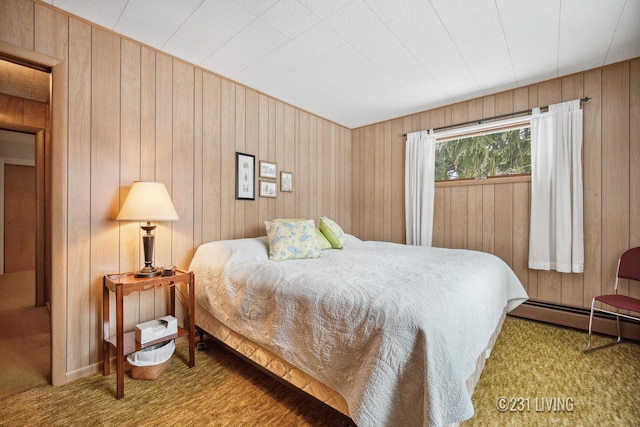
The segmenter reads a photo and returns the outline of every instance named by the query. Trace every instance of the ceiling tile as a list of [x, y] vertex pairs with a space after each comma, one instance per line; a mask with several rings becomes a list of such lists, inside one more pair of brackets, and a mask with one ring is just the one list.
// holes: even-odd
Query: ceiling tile
[[53, 0], [52, 5], [97, 24], [109, 29], [113, 29], [126, 5], [129, 0], [111, 0], [107, 1], [101, 0]]
[[224, 45], [257, 18], [238, 5], [229, 0], [205, 0], [195, 12], [186, 20], [184, 24], [168, 41], [161, 49], [166, 52], [198, 65], [205, 59]]
[[288, 37], [293, 38], [309, 29], [319, 22], [319, 18], [296, 0], [281, 0], [259, 18], [264, 22]]
[[[472, 2], [461, 0], [433, 0], [432, 4], [458, 51], [473, 74], [484, 74], [496, 69], [503, 69], [511, 64], [511, 60], [504, 36], [498, 11], [493, 0], [479, 0]], [[514, 79], [512, 74], [510, 80]]]
[[539, 0], [535, 2], [515, 2], [511, 0], [496, 0], [503, 30], [515, 73], [515, 80], [519, 86], [531, 81], [532, 77], [544, 72], [545, 78], [557, 77], [558, 59], [560, 1], [554, 0]]
[[226, 76], [232, 77], [252, 64], [284, 44], [288, 40], [285, 36], [269, 25], [257, 19], [247, 27], [240, 33], [202, 62], [201, 65], [206, 68], [219, 70], [220, 73]]
[[423, 5], [426, 1], [422, 0], [396, 0], [392, 1], [386, 0], [365, 0], [367, 4], [381, 20], [386, 22], [417, 8]]
[[555, 50], [548, 53], [542, 52], [536, 52], [528, 57], [524, 57], [518, 61], [513, 63], [513, 67], [516, 77], [517, 86], [524, 86], [533, 83], [558, 77], [557, 68], [557, 54]]
[[327, 17], [333, 14], [347, 5], [354, 0], [299, 0], [302, 5], [303, 5], [317, 16], [322, 19]]
[[[514, 73], [511, 64], [509, 64], [502, 68], [493, 69], [485, 73], [474, 73], [475, 79], [477, 83], [477, 88], [480, 88], [483, 94], [496, 93], [517, 87], [514, 80]], [[463, 95], [459, 93], [455, 96]], [[472, 91], [474, 88], [468, 88]]]
[[355, 0], [347, 6], [327, 18], [326, 21], [329, 26], [346, 40], [351, 41], [379, 26], [380, 20], [367, 4], [362, 0]]
[[331, 50], [345, 43], [343, 39], [324, 23], [317, 25], [295, 39], [289, 41], [282, 46], [270, 53], [235, 75], [238, 80], [244, 82], [253, 87], [266, 84], [280, 77], [286, 76], [291, 71], [306, 65]]
[[252, 14], [256, 16], [260, 16], [268, 10], [280, 0], [232, 0], [237, 4], [241, 6], [246, 10]]
[[[609, 0], [605, 2], [598, 0], [582, 0], [578, 1], [566, 1], [562, 3], [560, 17], [560, 35], [558, 71], [560, 75], [570, 74], [582, 70], [597, 67], [604, 65], [607, 52], [612, 41], [615, 31], [625, 0]], [[594, 16], [598, 16], [597, 20], [589, 20]], [[636, 21], [636, 25], [640, 25], [640, 21]]]
[[412, 54], [430, 76], [442, 87], [446, 89], [445, 81], [461, 81], [472, 77], [470, 70], [435, 12], [430, 5], [426, 5], [390, 22], [389, 26], [400, 41]]
[[605, 60], [605, 65], [626, 60], [626, 59], [640, 57], [640, 1], [627, 1], [617, 26], [611, 46]]
[[155, 48], [161, 48], [167, 41], [180, 27], [187, 18], [199, 7], [203, 0], [184, 0], [179, 2], [165, 1], [163, 7], [158, 7], [158, 0], [130, 0], [116, 25], [114, 30]]
[[432, 82], [433, 80], [407, 48], [384, 26], [381, 23], [379, 27], [367, 33], [355, 40], [351, 43], [357, 50], [373, 64], [386, 74], [389, 78], [394, 79], [401, 85], [405, 87], [411, 87], [415, 85], [422, 85], [424, 81]]

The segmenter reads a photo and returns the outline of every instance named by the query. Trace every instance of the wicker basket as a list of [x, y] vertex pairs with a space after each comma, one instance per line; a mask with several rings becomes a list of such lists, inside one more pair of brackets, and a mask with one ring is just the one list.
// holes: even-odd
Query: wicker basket
[[139, 351], [128, 356], [127, 359], [132, 368], [131, 373], [131, 377], [135, 379], [145, 379], [156, 380], [170, 365], [171, 357], [175, 349], [175, 343], [173, 339], [168, 342], [163, 344], [157, 344], [151, 347]]
[[169, 359], [164, 362], [155, 365], [147, 366], [138, 366], [132, 365], [131, 374], [132, 379], [141, 379], [154, 380], [158, 378], [170, 365], [171, 359]]

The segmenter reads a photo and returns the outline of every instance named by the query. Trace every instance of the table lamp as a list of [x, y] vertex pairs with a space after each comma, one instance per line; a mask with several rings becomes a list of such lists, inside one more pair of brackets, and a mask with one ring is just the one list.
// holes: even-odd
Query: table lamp
[[147, 232], [142, 236], [144, 252], [145, 265], [141, 270], [135, 273], [135, 277], [153, 277], [161, 274], [162, 270], [153, 267], [152, 262], [153, 256], [154, 236], [152, 232], [157, 226], [151, 225], [151, 221], [174, 221], [179, 219], [170, 197], [164, 184], [160, 182], [155, 182], [135, 181], [122, 206], [116, 220], [121, 221], [145, 221], [147, 225], [141, 225], [141, 228]]

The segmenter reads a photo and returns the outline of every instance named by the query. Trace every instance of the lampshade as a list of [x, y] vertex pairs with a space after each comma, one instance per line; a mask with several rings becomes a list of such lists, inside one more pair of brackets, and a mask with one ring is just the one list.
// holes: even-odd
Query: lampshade
[[160, 182], [154, 182], [136, 181], [132, 184], [131, 189], [124, 202], [116, 219], [118, 220], [139, 221], [175, 221], [179, 219], [170, 197], [164, 184]]

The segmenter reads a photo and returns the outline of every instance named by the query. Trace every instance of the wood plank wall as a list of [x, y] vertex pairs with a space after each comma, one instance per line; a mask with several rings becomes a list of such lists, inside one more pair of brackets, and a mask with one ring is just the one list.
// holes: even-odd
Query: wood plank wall
[[[626, 248], [640, 246], [640, 156], [640, 58], [592, 70], [363, 127], [353, 130], [353, 172], [354, 180], [353, 233], [365, 239], [404, 242], [404, 133], [494, 116], [584, 97], [592, 98], [584, 107], [584, 202], [585, 270], [584, 274], [564, 274], [527, 269], [530, 204], [530, 180], [500, 178], [480, 183], [475, 181], [466, 186], [461, 182], [436, 184], [433, 246], [482, 250], [499, 256], [513, 268], [526, 288], [531, 299], [567, 306], [587, 308], [595, 294], [612, 291], [618, 257]], [[621, 291], [629, 293], [628, 283], [623, 283]]]
[[[64, 105], [64, 112], [52, 111], [54, 168], [63, 168], [62, 174], [53, 173], [52, 210], [65, 220], [53, 225], [53, 237], [63, 250], [54, 254], [54, 301], [65, 301], [63, 323], [66, 339], [52, 351], [64, 355], [67, 378], [100, 362], [101, 276], [108, 272], [136, 269], [141, 261], [138, 224], [118, 224], [114, 219], [133, 179], [160, 180], [168, 186], [181, 219], [177, 223], [159, 224], [156, 235], [156, 265], [186, 265], [198, 245], [204, 241], [262, 235], [264, 218], [331, 215], [348, 231], [365, 239], [404, 242], [404, 133], [541, 106], [585, 96], [593, 98], [585, 106], [584, 184], [585, 188], [585, 274], [571, 275], [527, 270], [526, 261], [529, 184], [525, 182], [489, 182], [467, 186], [438, 186], [436, 194], [435, 244], [447, 247], [468, 247], [498, 254], [515, 269], [533, 299], [586, 308], [593, 294], [611, 289], [617, 255], [627, 247], [640, 245], [640, 171], [632, 166], [640, 163], [640, 63], [637, 59], [356, 129], [352, 131], [230, 81], [69, 16], [46, 5], [25, 0], [5, 0], [0, 3], [0, 42], [48, 58], [54, 58], [54, 105]], [[294, 172], [294, 192], [251, 202], [234, 200], [234, 154], [237, 150], [256, 155], [256, 160], [275, 161], [280, 169]], [[129, 296], [126, 315], [128, 326], [166, 310], [165, 295]]]
[[[0, 42], [20, 52], [24, 51], [55, 58], [53, 114], [54, 185], [52, 191], [54, 207], [64, 220], [53, 225], [57, 243], [62, 250], [54, 254], [54, 302], [66, 304], [64, 308], [54, 307], [66, 331], [66, 341], [53, 347], [64, 356], [67, 380], [95, 369], [102, 360], [101, 348], [102, 276], [107, 273], [136, 270], [142, 263], [140, 231], [138, 224], [119, 223], [114, 220], [133, 180], [155, 180], [165, 182], [181, 220], [158, 224], [156, 231], [155, 266], [174, 264], [186, 269], [197, 246], [206, 241], [264, 235], [264, 220], [279, 217], [308, 217], [331, 216], [349, 232], [351, 227], [351, 130], [73, 17], [47, 5], [27, 0], [3, 0], [0, 4]], [[256, 159], [276, 162], [279, 170], [292, 172], [294, 191], [252, 201], [235, 201], [235, 152], [254, 154]], [[158, 291], [127, 296], [125, 318], [126, 327], [167, 313], [166, 293]]]

